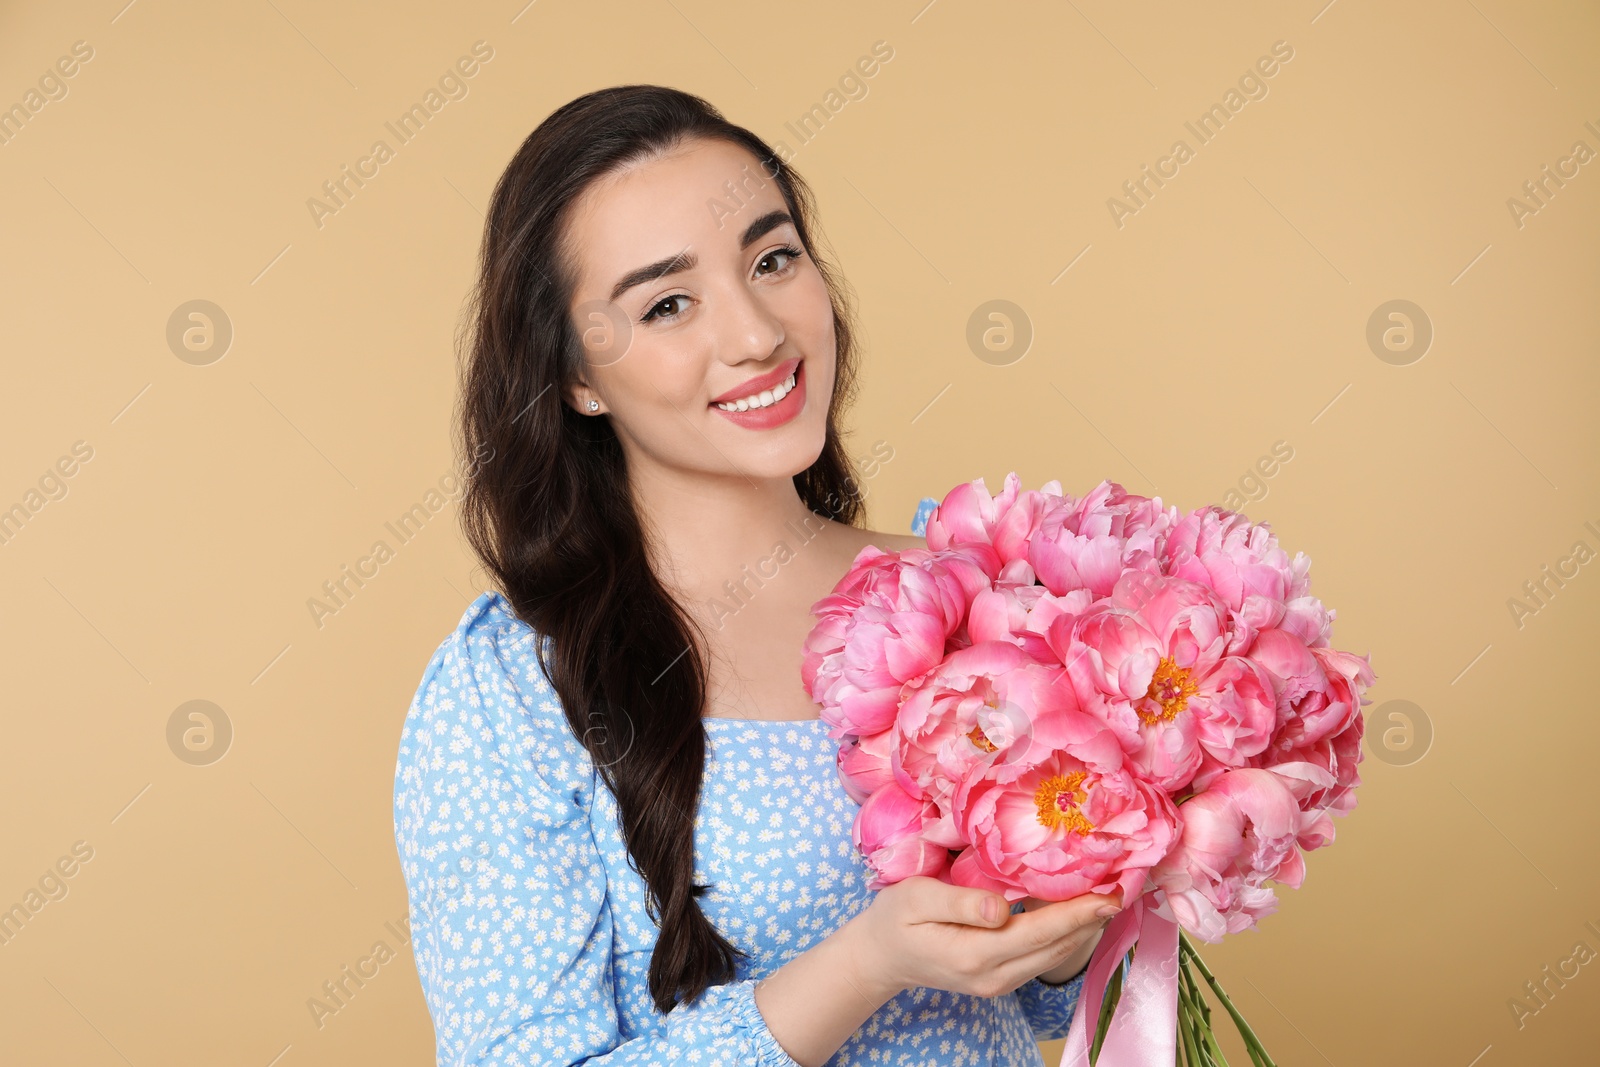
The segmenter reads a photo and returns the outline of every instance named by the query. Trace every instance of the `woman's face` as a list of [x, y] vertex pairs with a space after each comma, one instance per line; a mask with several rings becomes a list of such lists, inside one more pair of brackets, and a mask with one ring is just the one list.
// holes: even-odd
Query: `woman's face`
[[[581, 413], [611, 418], [633, 473], [711, 475], [750, 479], [789, 477], [809, 467], [823, 449], [836, 360], [832, 307], [822, 276], [801, 243], [777, 184], [747, 150], [721, 140], [692, 139], [669, 154], [624, 168], [593, 183], [574, 205], [564, 236], [574, 269], [573, 322], [585, 342], [584, 382], [566, 399]], [[600, 401], [599, 413], [588, 412], [590, 398]], [[794, 385], [778, 399], [791, 376]]]

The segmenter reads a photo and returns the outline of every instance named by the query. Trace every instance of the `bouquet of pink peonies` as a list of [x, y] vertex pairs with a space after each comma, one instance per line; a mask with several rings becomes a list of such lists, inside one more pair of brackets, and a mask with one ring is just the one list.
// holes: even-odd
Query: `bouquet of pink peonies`
[[[1024, 491], [1013, 472], [997, 497], [979, 479], [952, 489], [927, 520], [927, 548], [894, 553], [867, 546], [829, 596], [815, 604], [802, 678], [836, 741], [841, 784], [861, 806], [852, 831], [878, 889], [913, 874], [1045, 901], [1120, 890], [1124, 908], [1106, 927], [1089, 967], [1062, 1063], [1169, 1064], [1224, 1065], [1195, 971], [1235, 1021], [1256, 1066], [1273, 1063], [1185, 935], [1209, 942], [1251, 927], [1277, 907], [1270, 881], [1300, 887], [1305, 853], [1334, 840], [1333, 816], [1354, 808], [1370, 663], [1329, 645], [1334, 613], [1309, 593], [1308, 557], [1286, 555], [1267, 526], [1215, 505], [1181, 513], [1108, 481], [1076, 500], [1055, 483]], [[1085, 1017], [1097, 1020], [1091, 1048]]]

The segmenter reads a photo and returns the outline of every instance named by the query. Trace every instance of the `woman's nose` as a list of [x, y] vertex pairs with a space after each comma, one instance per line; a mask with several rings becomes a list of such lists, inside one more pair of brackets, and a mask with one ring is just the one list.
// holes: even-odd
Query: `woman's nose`
[[761, 359], [776, 351], [786, 338], [781, 320], [759, 294], [743, 286], [737, 286], [723, 301], [723, 321], [720, 325], [721, 342], [719, 346], [721, 357], [731, 363], [753, 358]]

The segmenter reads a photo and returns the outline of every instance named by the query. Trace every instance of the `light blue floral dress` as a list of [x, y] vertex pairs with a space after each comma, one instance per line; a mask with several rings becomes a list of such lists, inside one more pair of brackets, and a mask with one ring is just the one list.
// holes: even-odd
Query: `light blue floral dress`
[[[394, 794], [396, 842], [408, 891], [416, 964], [435, 1029], [438, 1065], [624, 1065], [681, 1063], [707, 1067], [798, 1067], [769, 1031], [753, 999], [754, 982], [822, 940], [869, 904], [868, 869], [850, 840], [856, 806], [837, 779], [836, 748], [821, 720], [773, 721], [706, 718], [707, 760], [696, 824], [695, 880], [713, 886], [699, 901], [710, 922], [749, 956], [737, 960], [736, 979], [662, 1015], [648, 996], [648, 967], [658, 930], [645, 909], [645, 882], [629, 865], [613, 798], [569, 724], [535, 653], [536, 636], [499, 593], [479, 595], [430, 659], [406, 719], [398, 755]], [[929, 988], [907, 989], [875, 1012], [828, 1061], [829, 1065], [1043, 1065], [1037, 1042], [1065, 1036], [1082, 989], [1083, 974], [1058, 987], [1033, 979], [1009, 995], [985, 998]]]

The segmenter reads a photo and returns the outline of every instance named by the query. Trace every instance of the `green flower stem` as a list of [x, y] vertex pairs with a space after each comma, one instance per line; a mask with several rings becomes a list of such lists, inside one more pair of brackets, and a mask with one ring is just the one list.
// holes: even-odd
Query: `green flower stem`
[[1190, 963], [1180, 955], [1180, 962], [1183, 979], [1187, 982], [1193, 999], [1199, 1004], [1204, 1023], [1209, 1028], [1211, 1024], [1211, 1010], [1209, 1004], [1201, 994]]
[[1116, 1005], [1120, 999], [1122, 968], [1120, 964], [1113, 968], [1103, 999], [1089, 1058], [1092, 1067], [1096, 1062]]
[[[1253, 1040], [1254, 1035], [1247, 1032], [1247, 1028], [1239, 1024], [1239, 1016], [1233, 1013], [1253, 1067], [1268, 1067], [1271, 1061], [1260, 1047], [1259, 1041]], [[1196, 953], [1192, 957], [1195, 964], [1199, 965], [1203, 973], [1206, 969]], [[1215, 1048], [1216, 1046], [1215, 1035], [1208, 1028], [1207, 1037]], [[1225, 999], [1220, 987], [1212, 982], [1213, 991]], [[1200, 996], [1198, 983], [1194, 983], [1194, 994], [1196, 998]], [[1185, 972], [1192, 984], [1194, 980], [1186, 965]], [[1187, 965], [1189, 957], [1184, 958]]]
[[1192, 1032], [1193, 1019], [1192, 1015], [1193, 1009], [1186, 991], [1179, 985], [1179, 1003], [1177, 1017], [1177, 1029], [1184, 1067], [1207, 1067], [1196, 1048]]
[[[1204, 1020], [1200, 1035], [1208, 1056], [1218, 1062], [1219, 1067], [1227, 1067], [1227, 1060], [1218, 1043], [1210, 1019], [1210, 1010], [1196, 981], [1188, 960], [1184, 959], [1181, 969], [1182, 979], [1187, 985], [1189, 995], [1193, 1001], [1201, 1005]], [[1247, 1051], [1250, 1055], [1253, 1067], [1263, 1067], [1255, 1052], [1250, 1049], [1247, 1041]]]
[[1193, 999], [1202, 1006], [1202, 1021], [1200, 1025], [1199, 1037], [1208, 1058], [1221, 1067], [1228, 1067], [1228, 1061], [1218, 1044], [1209, 1017], [1209, 1008], [1202, 995], [1198, 984], [1193, 981], [1193, 976], [1189, 974]]
[[1180, 949], [1199, 971], [1219, 1001], [1232, 1018], [1254, 1060], [1259, 1056], [1258, 1067], [1277, 1067], [1258, 1038], [1195, 950], [1186, 933], [1180, 930]]
[[1189, 1007], [1180, 988], [1178, 994], [1178, 1058], [1183, 1067], [1202, 1067], [1195, 1054], [1194, 1038], [1189, 1036]]
[[1178, 990], [1178, 1067], [1201, 1067], [1195, 1060], [1195, 1049], [1189, 1039], [1189, 1008], [1184, 1001], [1182, 990]]
[[[1254, 1067], [1278, 1067], [1257, 1036], [1201, 958], [1186, 933], [1179, 930], [1179, 963], [1177, 983], [1177, 1058], [1183, 1067], [1230, 1067], [1216, 1038], [1211, 1018], [1211, 1008], [1194, 974], [1197, 969], [1212, 993], [1230, 1016], [1239, 1032]], [[1089, 1056], [1091, 1067], [1096, 1064], [1116, 1008], [1120, 1002], [1125, 957], [1113, 970], [1104, 995]], [[1136, 945], [1129, 956], [1138, 954]]]

